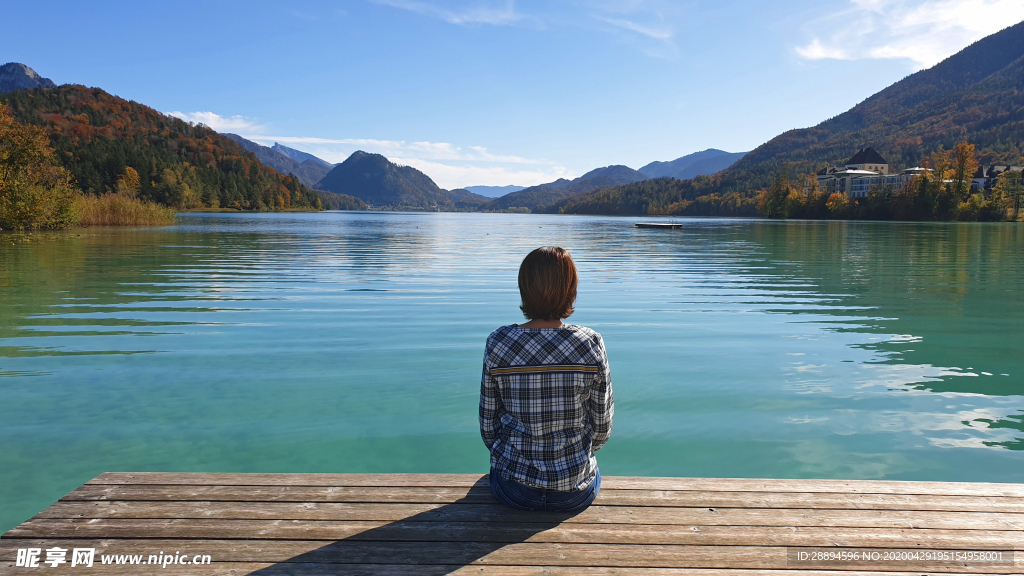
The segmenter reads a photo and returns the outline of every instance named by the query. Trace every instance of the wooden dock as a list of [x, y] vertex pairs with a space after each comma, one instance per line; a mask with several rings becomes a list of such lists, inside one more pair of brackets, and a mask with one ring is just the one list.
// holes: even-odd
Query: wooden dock
[[[886, 574], [1007, 574], [1024, 572], [1024, 484], [939, 483], [933, 482], [652, 478], [606, 477], [596, 504], [578, 514], [530, 513], [507, 509], [493, 500], [486, 475], [450, 475], [105, 473], [83, 485], [0, 538], [0, 574], [220, 574], [403, 575], [477, 574], [487, 576], [587, 574], [593, 576], [708, 576], [712, 574], [747, 576]], [[191, 559], [209, 554], [211, 564], [159, 566], [159, 555]], [[93, 568], [69, 566], [74, 548], [95, 550]], [[18, 567], [18, 550], [40, 549], [39, 568]], [[45, 563], [48, 548], [67, 549], [67, 562], [54, 568]], [[103, 564], [101, 558], [129, 560], [139, 554], [141, 565]]]

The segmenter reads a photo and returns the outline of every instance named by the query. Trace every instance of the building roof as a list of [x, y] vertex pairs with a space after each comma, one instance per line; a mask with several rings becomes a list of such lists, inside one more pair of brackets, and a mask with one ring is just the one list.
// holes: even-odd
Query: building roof
[[859, 151], [851, 158], [846, 163], [846, 165], [873, 164], [883, 164], [888, 165], [888, 161], [872, 148], [869, 147]]
[[1024, 170], [1021, 166], [1001, 165], [981, 165], [972, 177], [974, 178], [994, 178], [1006, 171], [1020, 171]]

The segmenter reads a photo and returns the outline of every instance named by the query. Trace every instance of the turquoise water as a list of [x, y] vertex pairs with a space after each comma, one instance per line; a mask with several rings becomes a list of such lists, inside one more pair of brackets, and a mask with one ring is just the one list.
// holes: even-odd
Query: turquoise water
[[536, 245], [557, 244], [570, 249], [581, 272], [576, 321], [604, 334], [612, 367], [617, 411], [612, 440], [597, 456], [603, 473], [612, 475], [1021, 481], [1024, 462], [1024, 227], [998, 224], [907, 224], [684, 219], [682, 230], [636, 230], [635, 219], [489, 214], [315, 213], [310, 214], [186, 215], [178, 227], [137, 230], [95, 229], [65, 233], [0, 236], [0, 530], [8, 529], [103, 471], [486, 472], [488, 456], [478, 436], [476, 414], [483, 340], [494, 327], [520, 321], [515, 275], [521, 258]]

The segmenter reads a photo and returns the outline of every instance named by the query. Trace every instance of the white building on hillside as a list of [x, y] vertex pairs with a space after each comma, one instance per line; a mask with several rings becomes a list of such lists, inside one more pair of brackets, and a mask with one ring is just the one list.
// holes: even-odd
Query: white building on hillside
[[843, 165], [828, 167], [817, 174], [819, 188], [845, 194], [852, 198], [865, 198], [873, 187], [885, 187], [900, 188], [927, 169], [918, 167], [907, 169], [897, 174], [889, 174], [889, 162], [870, 147], [858, 152]]
[[1024, 171], [1024, 166], [998, 165], [991, 165], [987, 166], [980, 166], [978, 170], [974, 175], [972, 181], [972, 191], [990, 190], [995, 186], [998, 176], [1003, 173], [1008, 171], [1013, 172], [1020, 172]]

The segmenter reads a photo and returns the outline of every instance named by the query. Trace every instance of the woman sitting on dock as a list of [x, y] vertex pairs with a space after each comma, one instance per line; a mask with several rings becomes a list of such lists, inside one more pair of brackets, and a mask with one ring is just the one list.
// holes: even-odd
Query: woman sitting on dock
[[600, 490], [601, 479], [594, 453], [607, 442], [612, 429], [613, 399], [608, 362], [602, 336], [589, 328], [561, 323], [573, 313], [578, 281], [577, 269], [567, 251], [557, 247], [542, 247], [531, 252], [521, 264], [518, 281], [522, 302], [521, 309], [529, 322], [497, 328], [487, 339], [482, 378], [479, 415], [481, 435], [491, 454], [490, 486], [497, 499], [508, 506], [527, 510], [576, 511], [591, 505]]

